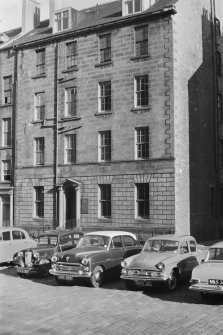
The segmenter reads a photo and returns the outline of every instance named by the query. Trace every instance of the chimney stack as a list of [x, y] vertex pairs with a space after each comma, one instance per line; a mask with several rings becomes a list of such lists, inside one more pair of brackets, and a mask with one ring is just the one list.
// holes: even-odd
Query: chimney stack
[[40, 23], [40, 5], [39, 1], [33, 0], [23, 0], [22, 5], [22, 33], [26, 33], [32, 30], [37, 27]]

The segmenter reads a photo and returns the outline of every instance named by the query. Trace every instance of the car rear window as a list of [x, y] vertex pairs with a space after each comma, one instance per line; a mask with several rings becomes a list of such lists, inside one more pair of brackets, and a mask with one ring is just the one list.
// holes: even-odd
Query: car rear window
[[13, 240], [21, 239], [21, 236], [20, 231], [14, 230], [16, 231], [12, 231], [12, 236]]
[[123, 236], [124, 245], [127, 247], [128, 246], [136, 246], [137, 244], [135, 240], [130, 236]]

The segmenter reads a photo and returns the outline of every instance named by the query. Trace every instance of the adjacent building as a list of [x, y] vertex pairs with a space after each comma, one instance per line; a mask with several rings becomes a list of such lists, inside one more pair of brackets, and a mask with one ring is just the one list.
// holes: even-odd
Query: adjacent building
[[145, 235], [173, 232], [193, 235], [200, 240], [222, 237], [223, 195], [223, 125], [222, 96], [223, 92], [221, 63], [222, 47], [221, 32], [214, 1], [200, 0], [116, 0], [79, 11], [72, 6], [75, 1], [49, 1], [50, 19], [40, 22], [40, 4], [33, 0], [23, 0], [23, 19], [22, 28], [0, 34], [0, 110], [1, 142], [0, 225], [12, 224], [27, 227], [33, 231], [42, 227], [79, 227], [84, 230], [99, 229], [126, 229]]

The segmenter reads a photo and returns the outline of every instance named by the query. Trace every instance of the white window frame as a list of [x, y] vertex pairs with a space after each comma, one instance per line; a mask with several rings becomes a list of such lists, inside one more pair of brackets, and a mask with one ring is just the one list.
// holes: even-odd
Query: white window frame
[[[55, 31], [57, 32], [61, 32], [70, 29], [71, 19], [71, 13], [70, 8], [65, 8], [67, 9], [60, 10], [55, 12], [55, 18], [54, 23]], [[66, 27], [65, 24], [66, 20], [67, 22]], [[66, 15], [67, 14], [69, 15]]]
[[3, 98], [3, 105], [11, 104], [13, 103], [12, 99], [13, 99], [12, 80], [12, 76], [7, 76], [3, 77], [3, 87], [4, 91]]
[[[149, 78], [147, 74], [143, 75], [135, 76], [134, 81], [134, 106], [135, 108], [148, 107], [149, 105]], [[137, 96], [138, 98], [138, 92], [144, 92], [142, 91], [137, 91], [137, 80], [143, 78], [143, 77], [147, 77], [147, 83], [148, 87], [147, 94], [148, 104], [144, 105], [140, 104], [138, 104]]]
[[[112, 81], [108, 80], [106, 81], [105, 81], [98, 83], [98, 112], [101, 113], [107, 113], [111, 112], [112, 108], [112, 91], [111, 82]], [[102, 95], [102, 86], [108, 84], [108, 83], [110, 84], [110, 108], [106, 109], [107, 108], [102, 108], [103, 103], [106, 107], [106, 103], [101, 102], [106, 99], [109, 95]]]
[[34, 153], [35, 158], [34, 158], [36, 167], [37, 166], [41, 166], [44, 165], [45, 157], [45, 141], [44, 137], [39, 137], [34, 139], [34, 144], [35, 148]]
[[[150, 145], [149, 136], [149, 127], [147, 126], [140, 126], [135, 128], [135, 160], [145, 160], [149, 158], [149, 143]], [[138, 136], [138, 132], [143, 129], [147, 129], [148, 133], [148, 142], [137, 142]], [[138, 148], [140, 144], [141, 145], [145, 144], [148, 143], [148, 152], [147, 156], [143, 157], [139, 157], [138, 152], [139, 152]]]
[[[111, 161], [111, 157], [112, 151], [111, 153], [112, 147], [112, 143], [111, 130], [106, 130], [104, 131], [100, 131], [98, 134], [98, 161], [101, 162], [109, 162]], [[107, 150], [109, 150], [109, 146], [110, 148], [110, 158], [108, 159], [102, 159], [102, 135], [107, 134], [110, 133], [110, 146], [109, 145], [103, 145], [103, 147], [107, 153]]]
[[[69, 135], [65, 135], [64, 144], [64, 153], [65, 155], [64, 160], [65, 164], [75, 164], [76, 162], [76, 155], [77, 141], [76, 143], [77, 139], [77, 138], [76, 134], [67, 134]], [[68, 159], [69, 149], [72, 153], [72, 149], [73, 150], [75, 157], [75, 159], [74, 160], [70, 160]], [[68, 142], [68, 139], [71, 139], [73, 137], [74, 139], [75, 147], [68, 147], [68, 144], [70, 144], [70, 142]], [[72, 157], [72, 154], [71, 155]]]
[[[2, 181], [10, 181], [11, 179], [11, 160], [2, 160]], [[7, 173], [4, 172], [9, 172]], [[6, 179], [4, 178], [7, 177]]]
[[[65, 89], [65, 97], [64, 101], [65, 105], [64, 107], [65, 113], [65, 117], [72, 117], [76, 116], [76, 101], [77, 97], [76, 96], [77, 92], [76, 87], [68, 87], [66, 88]], [[73, 97], [74, 95], [74, 99], [72, 102], [72, 99], [68, 99], [72, 96], [68, 93], [72, 91], [74, 92]]]
[[144, 217], [145, 216], [141, 216], [137, 215], [139, 214], [139, 205], [138, 205], [139, 203], [137, 195], [138, 193], [138, 185], [143, 184], [148, 184], [148, 187], [150, 191], [150, 187], [149, 183], [136, 183], [134, 187], [135, 189], [134, 195], [135, 199], [135, 207], [134, 205], [135, 209], [135, 219], [144, 220], [148, 220], [150, 216], [150, 192], [149, 195], [149, 199], [148, 197], [149, 205], [149, 215]]
[[[139, 13], [143, 11], [143, 0], [124, 0], [124, 14], [127, 15], [131, 15], [137, 13]], [[136, 12], [136, 3], [139, 2], [140, 4], [140, 10], [137, 10]], [[128, 4], [132, 4], [132, 11], [129, 11], [129, 9]]]
[[[76, 65], [77, 67], [77, 41], [71, 41], [66, 43], [66, 54], [67, 64], [67, 68], [68, 70], [74, 68]], [[73, 45], [74, 47], [72, 48], [68, 48]], [[73, 52], [72, 54], [70, 51], [71, 49]]]
[[10, 147], [12, 144], [12, 122], [11, 118], [6, 118], [2, 119], [2, 141], [3, 147]]
[[34, 107], [35, 111], [34, 114], [34, 118], [36, 121], [41, 120], [41, 121], [45, 119], [45, 93], [44, 91], [42, 92], [38, 92], [34, 94]]

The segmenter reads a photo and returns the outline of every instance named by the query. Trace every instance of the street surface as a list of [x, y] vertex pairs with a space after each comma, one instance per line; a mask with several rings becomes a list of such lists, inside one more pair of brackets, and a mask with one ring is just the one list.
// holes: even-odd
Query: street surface
[[107, 283], [101, 288], [97, 289], [81, 285], [77, 286], [58, 286], [54, 278], [50, 276], [44, 279], [36, 278], [23, 279], [17, 276], [14, 267], [0, 266], [0, 335], [33, 335], [37, 334], [58, 335], [100, 335], [151, 334], [180, 335], [187, 334], [223, 335], [223, 297], [213, 299], [207, 302], [202, 301], [199, 294], [188, 290], [188, 285], [182, 285], [175, 293], [169, 293], [152, 290], [131, 292], [126, 290], [121, 280]]

